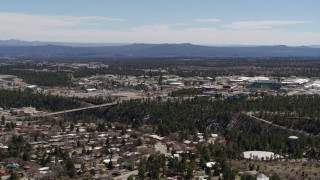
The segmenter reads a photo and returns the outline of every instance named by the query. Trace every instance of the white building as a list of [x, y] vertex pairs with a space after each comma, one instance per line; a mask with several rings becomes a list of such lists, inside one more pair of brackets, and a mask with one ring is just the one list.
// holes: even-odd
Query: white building
[[316, 81], [310, 84], [308, 84], [304, 86], [306, 90], [307, 89], [320, 89], [320, 82], [318, 81]]
[[279, 158], [282, 156], [272, 153], [274, 152], [262, 151], [247, 151], [243, 152], [243, 157], [246, 159], [251, 159], [264, 160], [272, 158]]
[[268, 177], [262, 173], [259, 173], [257, 176], [257, 180], [269, 180], [269, 177]]

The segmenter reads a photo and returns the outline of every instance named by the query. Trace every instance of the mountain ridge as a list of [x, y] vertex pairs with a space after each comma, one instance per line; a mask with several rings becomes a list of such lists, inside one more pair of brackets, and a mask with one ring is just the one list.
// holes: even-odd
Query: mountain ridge
[[53, 45], [62, 46], [81, 47], [92, 47], [109, 46], [118, 46], [127, 45], [131, 43], [86, 43], [68, 42], [53, 42], [35, 41], [27, 41], [16, 39], [10, 39], [8, 40], [0, 40], [0, 47], [3, 46], [38, 46]]
[[[105, 46], [94, 46], [90, 47], [74, 46], [50, 44], [30, 45], [31, 46], [25, 45], [26, 41], [22, 41], [11, 40], [9, 45], [3, 45], [0, 40], [0, 57], [320, 57], [320, 48], [304, 46], [293, 47], [284, 45], [266, 46], [244, 46], [236, 47], [238, 46], [221, 47], [201, 45], [196, 45], [188, 43], [178, 44], [154, 44], [138, 43], [121, 45]], [[21, 44], [23, 45], [12, 45], [15, 43]]]

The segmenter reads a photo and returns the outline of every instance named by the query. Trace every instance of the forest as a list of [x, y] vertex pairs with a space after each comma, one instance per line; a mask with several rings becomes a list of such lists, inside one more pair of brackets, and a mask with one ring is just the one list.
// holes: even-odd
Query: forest
[[[261, 110], [270, 111], [296, 111], [300, 113], [316, 113], [319, 111], [311, 111], [307, 104], [313, 103], [315, 109], [320, 103], [319, 96], [314, 96], [294, 97], [284, 97], [280, 98], [274, 97], [265, 97], [264, 99], [248, 100], [209, 100], [205, 98], [197, 98], [185, 100], [176, 100], [163, 102], [151, 101], [132, 101], [121, 104], [106, 113], [106, 118], [115, 121], [121, 121], [125, 123], [132, 123], [132, 126], [138, 126], [142, 124], [155, 124], [158, 126], [157, 131], [162, 137], [171, 133], [178, 132], [181, 140], [194, 138], [197, 132], [208, 133], [222, 133], [228, 142], [227, 151], [228, 158], [240, 158], [240, 153], [245, 150], [270, 150], [282, 154], [291, 153], [295, 156], [301, 156], [304, 149], [311, 147], [318, 147], [320, 142], [318, 137], [312, 137], [299, 134], [299, 143], [295, 148], [294, 152], [290, 152], [290, 145], [287, 138], [292, 133], [265, 125], [250, 118], [242, 113], [246, 111], [257, 111]], [[304, 126], [317, 126], [312, 121], [304, 123]], [[314, 99], [311, 103], [309, 99]], [[299, 100], [296, 98], [302, 98]]]
[[95, 75], [115, 74], [118, 75], [125, 75], [130, 76], [128, 75], [137, 76], [146, 75], [145, 71], [137, 69], [134, 69], [126, 67], [116, 67], [112, 66], [107, 68], [106, 67], [94, 69], [86, 68], [81, 68], [77, 70], [73, 73], [73, 75], [75, 78], [88, 77]]
[[[136, 129], [144, 128], [147, 125], [153, 127], [154, 132], [162, 136], [173, 137], [176, 141], [181, 142], [188, 140], [194, 141], [198, 140], [198, 132], [203, 133], [203, 137], [207, 139], [211, 133], [218, 133], [222, 143], [208, 144], [197, 144], [195, 153], [184, 153], [180, 159], [172, 157], [168, 159], [168, 164], [164, 164], [164, 156], [160, 154], [153, 154], [148, 158], [142, 159], [138, 168], [139, 172], [138, 176], [142, 179], [146, 177], [156, 179], [161, 174], [174, 175], [181, 176], [185, 178], [192, 178], [195, 167], [200, 167], [205, 170], [206, 174], [210, 177], [216, 176], [222, 173], [224, 178], [231, 179], [235, 177], [237, 170], [230, 167], [229, 160], [242, 160], [244, 151], [258, 150], [263, 151], [271, 151], [282, 156], [280, 158], [270, 159], [266, 159], [269, 161], [278, 161], [282, 159], [298, 159], [302, 158], [313, 159], [320, 159], [319, 149], [320, 143], [320, 139], [317, 135], [317, 131], [312, 132], [316, 135], [307, 135], [303, 133], [293, 132], [260, 122], [248, 116], [245, 112], [256, 112], [256, 116], [263, 112], [284, 112], [281, 114], [289, 114], [293, 111], [296, 115], [310, 118], [315, 116], [319, 113], [320, 95], [314, 95], [312, 96], [301, 96], [265, 97], [261, 99], [234, 100], [230, 99], [210, 99], [206, 97], [197, 97], [188, 99], [179, 97], [174, 99], [163, 101], [160, 99], [145, 99], [125, 101], [109, 109], [98, 109], [65, 115], [65, 121], [80, 122], [86, 122], [90, 119], [95, 121], [98, 120], [104, 124], [120, 123], [125, 127], [128, 125]], [[205, 162], [212, 161], [218, 162], [214, 166], [212, 171], [206, 167]], [[314, 121], [309, 121], [304, 123], [302, 127], [309, 126], [318, 126]], [[300, 138], [296, 141], [292, 141], [288, 137], [294, 135]], [[99, 125], [95, 131], [107, 131]], [[279, 179], [275, 173], [270, 179]], [[243, 179], [251, 177], [242, 176]], [[285, 121], [289, 125], [291, 121]], [[310, 109], [308, 105], [314, 106]]]
[[3, 109], [18, 108], [31, 106], [34, 107], [38, 110], [47, 111], [57, 111], [75, 108], [78, 108], [84, 105], [83, 102], [76, 98], [69, 98], [58, 96], [49, 95], [40, 93], [34, 93], [30, 90], [20, 91], [22, 90], [12, 90], [14, 91], [0, 89], [0, 107], [5, 108]]
[[0, 66], [0, 74], [10, 75], [14, 75], [24, 80], [26, 83], [41, 86], [68, 86], [71, 80], [71, 79], [66, 73], [62, 72], [50, 71], [44, 71], [34, 69], [38, 67], [34, 66], [28, 66], [17, 65], [13, 66]]
[[169, 96], [174, 97], [192, 97], [198, 95], [202, 95], [204, 91], [203, 89], [187, 88], [189, 89], [180, 89], [173, 91], [169, 93]]
[[[244, 76], [254, 76], [261, 75], [279, 77], [301, 76], [304, 77], [317, 77], [320, 72], [320, 63], [319, 58], [305, 57], [295, 58], [287, 57], [253, 58], [247, 58], [243, 57], [235, 58], [187, 58], [179, 57], [181, 58], [174, 57], [176, 58], [122, 58], [116, 59], [100, 58], [96, 58], [96, 62], [101, 62], [109, 65], [109, 67], [113, 69], [113, 73], [126, 74], [123, 70], [132, 71], [131, 75], [148, 75], [150, 70], [167, 70], [163, 73], [152, 71], [151, 75], [174, 74], [183, 77], [190, 77], [199, 76], [203, 77], [210, 76], [210, 77], [235, 75]], [[90, 71], [90, 74], [98, 74], [104, 71], [103, 69], [83, 69], [86, 71]], [[85, 61], [85, 59], [76, 59], [79, 60]], [[81, 74], [83, 73], [81, 69]]]
[[42, 86], [69, 86], [72, 78], [78, 78], [87, 77], [95, 75], [103, 75], [107, 74], [131, 76], [147, 76], [176, 75], [182, 77], [194, 77], [198, 76], [203, 77], [232, 76], [232, 75], [243, 76], [256, 76], [260, 75], [278, 77], [288, 77], [292, 76], [307, 77], [317, 77], [320, 72], [320, 62], [318, 58], [289, 58], [243, 58], [245, 57], [237, 58], [174, 58], [120, 58], [116, 59], [104, 58], [95, 58], [93, 61], [109, 65], [108, 67], [92, 68], [83, 67], [78, 69], [70, 69], [70, 67], [62, 67], [60, 71], [56, 66], [51, 66], [45, 65], [37, 66], [44, 60], [48, 60], [50, 63], [55, 62], [62, 62], [66, 63], [77, 62], [83, 63], [89, 60], [84, 58], [65, 60], [57, 58], [53, 59], [49, 59], [36, 60], [28, 64], [21, 62], [16, 62], [11, 65], [0, 66], [0, 74], [6, 74], [15, 75], [22, 79], [27, 83]]
[[[317, 136], [309, 136], [302, 133], [296, 133], [275, 127], [258, 121], [246, 115], [248, 111], [259, 112], [281, 112], [285, 113], [292, 112], [309, 117], [314, 117], [319, 112], [320, 98], [319, 94], [312, 96], [295, 96], [273, 97], [264, 97], [263, 99], [235, 100], [228, 99], [224, 100], [212, 100], [205, 97], [196, 97], [192, 99], [188, 99], [178, 98], [174, 100], [169, 100], [163, 101], [156, 99], [135, 100], [125, 101], [107, 110], [99, 110], [87, 111], [73, 117], [68, 116], [68, 119], [74, 121], [96, 117], [111, 123], [114, 122], [130, 125], [136, 129], [146, 124], [154, 127], [156, 133], [162, 136], [168, 136], [175, 133], [178, 141], [197, 139], [197, 132], [203, 133], [207, 136], [212, 133], [217, 133], [225, 137], [226, 142], [226, 146], [223, 147], [228, 158], [237, 159], [242, 158], [242, 151], [257, 150], [272, 151], [281, 155], [288, 155], [293, 158], [299, 158], [303, 156], [303, 152], [307, 151], [312, 148], [316, 148], [320, 146], [320, 138]], [[302, 127], [310, 127], [310, 133], [317, 134], [319, 128], [317, 123], [313, 121], [305, 121]], [[298, 143], [291, 144], [288, 138], [291, 134], [299, 137]], [[319, 154], [313, 154], [312, 157], [318, 159], [320, 158]], [[292, 123], [287, 120], [288, 126]], [[310, 103], [314, 106], [309, 108]]]

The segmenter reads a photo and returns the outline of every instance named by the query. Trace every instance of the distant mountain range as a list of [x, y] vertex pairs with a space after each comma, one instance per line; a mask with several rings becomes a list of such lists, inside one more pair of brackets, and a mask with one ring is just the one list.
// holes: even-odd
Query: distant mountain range
[[320, 48], [320, 45], [312, 45], [310, 46], [307, 47], [317, 48]]
[[36, 41], [32, 42], [16, 40], [8, 40], [4, 41], [0, 41], [0, 57], [117, 57], [121, 58], [132, 57], [301, 57], [305, 56], [316, 57], [320, 57], [320, 46], [304, 46], [294, 47], [281, 45], [275, 46], [231, 46], [221, 47], [186, 44], [104, 44], [84, 43], [42, 42]]
[[62, 46], [81, 47], [94, 47], [111, 46], [116, 46], [127, 45], [130, 43], [81, 43], [63, 42], [51, 42], [33, 41], [25, 41], [13, 39], [9, 40], [0, 40], [0, 46], [38, 46], [53, 45]]

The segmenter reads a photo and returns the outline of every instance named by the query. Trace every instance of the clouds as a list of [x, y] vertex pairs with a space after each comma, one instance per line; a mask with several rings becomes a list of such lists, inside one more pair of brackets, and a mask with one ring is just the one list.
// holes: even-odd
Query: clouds
[[320, 44], [320, 32], [298, 32], [281, 30], [274, 27], [283, 26], [289, 26], [297, 24], [308, 23], [308, 21], [268, 20], [260, 21], [244, 21], [225, 23], [219, 19], [213, 18], [205, 18], [191, 19], [192, 23], [188, 22], [187, 26], [178, 26], [160, 23], [141, 25], [133, 25], [128, 28], [117, 29], [113, 25], [126, 24], [134, 20], [130, 19], [126, 19], [95, 16], [52, 16], [32, 15], [28, 14], [0, 12], [0, 39], [16, 39], [29, 40], [52, 41], [75, 42], [91, 42], [148, 43], [183, 43], [206, 44], [239, 44], [262, 45], [273, 45], [277, 44], [298, 45]]
[[258, 45], [274, 45], [278, 44], [297, 45], [315, 44], [319, 44], [320, 40], [320, 33], [316, 32], [290, 32], [278, 30], [243, 30], [241, 31], [230, 29], [211, 28], [205, 27], [195, 27], [180, 29], [176, 29], [169, 27], [171, 26], [157, 24], [153, 26], [145, 26], [138, 28], [134, 28], [133, 31], [128, 31], [125, 35], [129, 37], [132, 35], [138, 36], [139, 38], [130, 38], [131, 42], [138, 42], [140, 38], [144, 40], [144, 42], [169, 43], [182, 43], [189, 42], [197, 44], [235, 44]]
[[238, 30], [245, 29], [271, 29], [275, 27], [276, 26], [295, 25], [298, 24], [309, 23], [311, 22], [305, 21], [297, 21], [279, 20], [265, 20], [261, 21], [243, 21], [235, 22], [225, 25], [224, 26], [224, 27], [234, 29], [240, 29]]
[[67, 27], [78, 26], [83, 26], [87, 25], [88, 26], [102, 24], [106, 22], [111, 22], [122, 21], [122, 19], [118, 18], [101, 17], [97, 16], [51, 16], [33, 15], [18, 13], [17, 13], [0, 12], [0, 20], [1, 26], [17, 27], [24, 28], [28, 27], [41, 28]]
[[221, 22], [221, 20], [216, 18], [199, 18], [192, 20], [195, 22], [205, 22], [214, 23]]

